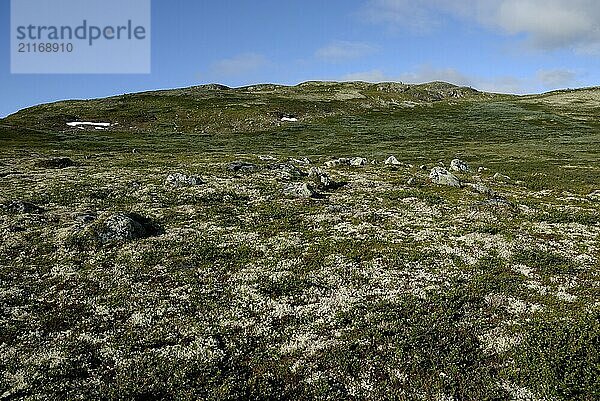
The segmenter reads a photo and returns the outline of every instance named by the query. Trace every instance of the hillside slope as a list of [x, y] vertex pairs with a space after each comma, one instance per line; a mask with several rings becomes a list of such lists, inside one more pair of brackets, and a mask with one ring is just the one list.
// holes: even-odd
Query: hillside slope
[[365, 110], [411, 107], [415, 104], [444, 101], [458, 101], [494, 98], [494, 95], [484, 94], [471, 89], [444, 83], [434, 83], [419, 85], [408, 85], [396, 83], [369, 84], [363, 83], [307, 82], [293, 87], [274, 85], [257, 85], [234, 89], [215, 84], [179, 89], [130, 94], [102, 99], [79, 101], [66, 101], [32, 107], [13, 114], [4, 120], [3, 124], [47, 130], [62, 131], [68, 128], [66, 122], [79, 121], [99, 121], [111, 123], [114, 130], [127, 132], [168, 131], [193, 133], [238, 132], [248, 132], [266, 130], [278, 125], [284, 116], [294, 116], [303, 122], [335, 115], [358, 113]]
[[588, 401], [600, 399], [600, 90], [592, 88], [527, 96], [494, 95], [441, 83], [421, 85], [310, 82], [293, 87], [266, 85], [232, 89], [216, 85], [36, 106], [0, 120], [0, 399], [167, 400], [451, 400]]

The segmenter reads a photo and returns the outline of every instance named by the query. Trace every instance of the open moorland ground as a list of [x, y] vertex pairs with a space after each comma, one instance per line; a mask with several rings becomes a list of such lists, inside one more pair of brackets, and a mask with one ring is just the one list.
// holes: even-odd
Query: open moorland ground
[[[235, 89], [215, 85], [37, 106], [0, 120], [0, 400], [172, 400], [599, 400], [600, 392], [600, 89], [569, 90], [524, 97], [489, 94], [441, 83], [421, 85], [310, 82], [294, 87], [264, 85]], [[107, 123], [111, 126], [68, 125], [72, 122]]]

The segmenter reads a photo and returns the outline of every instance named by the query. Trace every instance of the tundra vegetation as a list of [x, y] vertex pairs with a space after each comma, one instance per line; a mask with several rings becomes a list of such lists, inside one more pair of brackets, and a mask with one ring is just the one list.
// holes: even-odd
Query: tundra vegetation
[[89, 101], [66, 101], [25, 109], [0, 121], [0, 399], [128, 400], [169, 399], [196, 400], [600, 400], [600, 89], [567, 90], [529, 96], [490, 94], [442, 83], [420, 85], [310, 82], [293, 87], [262, 85], [233, 89], [217, 85], [125, 95]]

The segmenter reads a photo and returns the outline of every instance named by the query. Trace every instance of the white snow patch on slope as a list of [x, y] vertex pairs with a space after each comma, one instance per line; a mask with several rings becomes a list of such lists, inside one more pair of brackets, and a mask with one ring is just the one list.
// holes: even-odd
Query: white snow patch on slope
[[66, 124], [71, 127], [87, 126], [100, 127], [109, 127], [112, 125], [109, 123], [104, 123], [84, 122], [67, 122]]

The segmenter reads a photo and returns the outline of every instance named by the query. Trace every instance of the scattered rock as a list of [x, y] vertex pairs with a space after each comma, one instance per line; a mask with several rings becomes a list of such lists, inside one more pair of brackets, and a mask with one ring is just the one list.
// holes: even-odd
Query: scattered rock
[[499, 173], [496, 173], [492, 178], [497, 181], [507, 182], [511, 181], [511, 178], [509, 176], [503, 175]]
[[333, 204], [335, 205], [330, 205], [326, 206], [326, 210], [331, 213], [344, 213], [348, 212], [348, 207], [343, 205], [339, 205]]
[[298, 159], [296, 159], [292, 158], [291, 161], [298, 164], [310, 165], [311, 164], [311, 160], [305, 157], [304, 158]]
[[459, 159], [455, 159], [451, 161], [450, 168], [453, 171], [464, 173], [470, 172], [470, 168], [467, 163]]
[[299, 179], [308, 175], [308, 174], [298, 168], [292, 164], [288, 163], [281, 163], [277, 164], [272, 164], [265, 167], [269, 170], [277, 172], [279, 174], [279, 178], [285, 180]]
[[129, 188], [133, 189], [134, 190], [138, 190], [142, 188], [142, 183], [138, 181], [132, 181], [128, 183]]
[[399, 162], [395, 156], [390, 156], [385, 160], [385, 164], [388, 165], [392, 165], [397, 166], [402, 164], [403, 163]]
[[587, 197], [591, 198], [593, 200], [600, 200], [600, 190], [596, 190], [587, 195]]
[[196, 176], [190, 176], [183, 174], [179, 173], [175, 173], [167, 176], [165, 184], [170, 185], [175, 187], [188, 186], [192, 186], [203, 185], [204, 181], [200, 178]]
[[407, 185], [411, 186], [416, 184], [416, 178], [414, 177], [412, 177], [407, 180]]
[[311, 168], [309, 172], [309, 177], [311, 177], [317, 186], [319, 188], [327, 190], [331, 186], [333, 182], [328, 174], [319, 168]]
[[89, 224], [93, 222], [97, 219], [96, 215], [92, 213], [77, 213], [72, 215], [73, 220], [77, 222], [85, 224]]
[[457, 177], [452, 174], [442, 167], [434, 167], [431, 171], [429, 177], [433, 183], [440, 185], [445, 185], [455, 187], [460, 187], [460, 182]]
[[119, 213], [111, 216], [96, 230], [101, 244], [107, 244], [117, 242], [122, 242], [151, 237], [160, 234], [160, 228], [150, 220], [138, 214], [132, 213], [123, 214]]
[[37, 161], [35, 164], [36, 167], [45, 168], [57, 169], [61, 169], [71, 167], [76, 165], [74, 161], [69, 158], [63, 157], [65, 158], [54, 158]]
[[368, 163], [367, 159], [360, 157], [355, 157], [350, 159], [350, 165], [355, 167], [359, 167], [364, 166]]
[[310, 198], [316, 196], [316, 192], [306, 183], [292, 183], [285, 187], [284, 192], [285, 195], [297, 198]]
[[509, 201], [501, 197], [496, 197], [477, 203], [480, 205], [496, 207], [505, 207], [514, 208], [514, 205]]
[[489, 196], [493, 196], [492, 197], [497, 195], [495, 191], [492, 190], [483, 184], [479, 183], [469, 184], [471, 183], [467, 184], [464, 184], [472, 188], [475, 192]]
[[258, 170], [259, 168], [257, 165], [250, 163], [240, 161], [236, 161], [229, 164], [228, 167], [229, 170], [235, 172], [254, 172]]
[[45, 210], [40, 207], [31, 203], [26, 202], [18, 200], [15, 200], [2, 207], [10, 213], [21, 214], [36, 214], [41, 213]]
[[325, 166], [328, 167], [334, 167], [342, 165], [343, 166], [354, 166], [354, 167], [367, 165], [366, 164], [368, 163], [367, 159], [360, 157], [355, 157], [351, 158], [340, 158], [333, 160], [332, 160], [325, 162]]
[[421, 170], [425, 171], [429, 170], [428, 166], [426, 165], [422, 165], [418, 168]]
[[328, 167], [334, 167], [342, 165], [349, 166], [350, 164], [350, 159], [346, 158], [337, 158], [339, 159], [332, 160], [325, 162], [325, 166]]
[[335, 190], [345, 185], [345, 183], [340, 183], [333, 181], [330, 177], [326, 172], [319, 168], [314, 167], [309, 170], [309, 176], [312, 180], [314, 184], [319, 190], [330, 191]]

